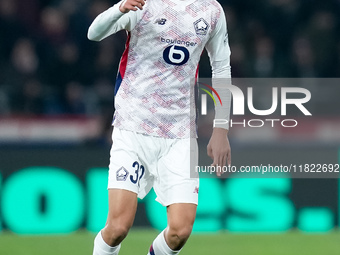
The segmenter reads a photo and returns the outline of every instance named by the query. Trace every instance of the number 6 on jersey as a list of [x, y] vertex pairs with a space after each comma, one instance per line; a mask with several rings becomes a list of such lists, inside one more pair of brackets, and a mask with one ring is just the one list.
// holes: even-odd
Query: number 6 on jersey
[[181, 65], [185, 64], [188, 60], [190, 55], [188, 50], [185, 47], [174, 45], [170, 46], [169, 46], [164, 50], [163, 55], [164, 60], [169, 64], [174, 65]]

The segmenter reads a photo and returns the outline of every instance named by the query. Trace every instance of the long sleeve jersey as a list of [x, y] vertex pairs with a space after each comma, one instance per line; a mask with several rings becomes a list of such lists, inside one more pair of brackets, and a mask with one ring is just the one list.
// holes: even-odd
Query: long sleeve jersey
[[[216, 0], [147, 0], [143, 10], [131, 11], [125, 14], [119, 11], [120, 2], [99, 15], [90, 26], [87, 37], [91, 40], [99, 41], [121, 30], [127, 30], [128, 36], [125, 50], [121, 59], [115, 87], [115, 109], [113, 125], [118, 128], [154, 136], [169, 138], [185, 138], [192, 137], [192, 132], [195, 128], [195, 98], [194, 87], [197, 76], [199, 60], [203, 50], [207, 50], [212, 68], [213, 78], [230, 78], [230, 53], [225, 15], [222, 8]], [[225, 91], [220, 90], [220, 95], [225, 102], [225, 106], [220, 109], [216, 109], [218, 118], [229, 119], [229, 113], [230, 95]]]

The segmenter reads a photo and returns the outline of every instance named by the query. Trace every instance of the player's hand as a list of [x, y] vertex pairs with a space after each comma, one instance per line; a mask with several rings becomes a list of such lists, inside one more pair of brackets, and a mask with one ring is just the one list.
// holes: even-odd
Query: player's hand
[[210, 158], [212, 158], [213, 162], [211, 165], [216, 167], [216, 174], [219, 178], [222, 174], [223, 173], [221, 171], [217, 171], [217, 166], [218, 166], [222, 167], [227, 165], [225, 164], [231, 165], [231, 150], [227, 134], [228, 134], [228, 130], [227, 129], [219, 128], [215, 128], [214, 127], [213, 132], [207, 147], [207, 153]]
[[145, 5], [145, 0], [124, 0], [120, 5], [119, 10], [123, 13], [127, 13], [131, 10], [133, 11], [137, 11], [138, 9], [142, 10], [144, 5]]

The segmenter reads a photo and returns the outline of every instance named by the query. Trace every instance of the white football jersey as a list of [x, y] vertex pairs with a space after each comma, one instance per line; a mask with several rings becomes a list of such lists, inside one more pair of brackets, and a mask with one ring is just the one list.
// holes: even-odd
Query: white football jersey
[[[214, 0], [147, 0], [143, 10], [131, 11], [126, 14], [121, 14], [119, 10], [119, 3], [102, 14], [101, 20], [109, 19], [112, 23], [106, 27], [105, 32], [101, 35], [101, 39], [124, 28], [128, 31], [128, 40], [121, 60], [115, 88], [115, 109], [113, 125], [118, 128], [154, 136], [169, 138], [187, 138], [193, 135], [191, 131], [195, 131], [195, 123], [194, 86], [200, 57], [205, 47], [208, 52], [213, 70], [218, 73], [219, 64], [229, 65], [230, 52], [227, 37], [226, 21], [223, 10], [219, 3]], [[223, 76], [230, 76], [230, 68], [228, 73]], [[92, 26], [96, 26], [95, 22]]]

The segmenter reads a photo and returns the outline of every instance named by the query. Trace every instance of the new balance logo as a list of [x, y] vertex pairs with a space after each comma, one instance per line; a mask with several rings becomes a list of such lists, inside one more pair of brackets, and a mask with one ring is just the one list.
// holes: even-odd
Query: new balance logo
[[158, 19], [154, 22], [160, 25], [164, 25], [165, 24], [167, 20], [164, 18], [160, 18]]

